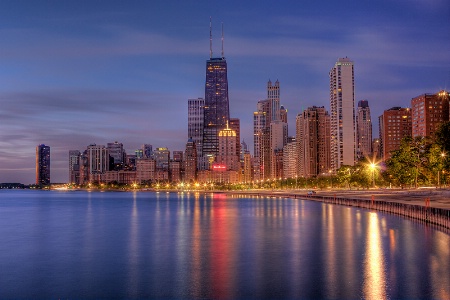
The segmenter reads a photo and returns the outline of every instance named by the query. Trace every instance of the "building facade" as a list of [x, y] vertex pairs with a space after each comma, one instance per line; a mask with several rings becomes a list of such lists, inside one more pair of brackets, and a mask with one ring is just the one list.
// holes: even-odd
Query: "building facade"
[[189, 139], [186, 145], [185, 156], [185, 173], [184, 181], [189, 182], [195, 182], [197, 178], [197, 148], [194, 140], [193, 139]]
[[314, 177], [324, 173], [328, 174], [331, 169], [330, 136], [330, 116], [324, 107], [317, 107], [313, 106], [303, 111], [303, 113], [298, 115], [296, 121], [296, 137], [298, 158], [297, 160], [298, 164], [297, 168], [299, 177]]
[[355, 116], [354, 103], [355, 99], [354, 74], [354, 63], [348, 57], [339, 59], [329, 73], [330, 79], [330, 108], [331, 138], [331, 168], [333, 173], [343, 165], [354, 165], [356, 156], [355, 137]]
[[36, 185], [43, 186], [49, 185], [50, 183], [50, 147], [43, 144], [41, 144], [36, 147]]
[[220, 131], [225, 128], [230, 119], [229, 112], [228, 82], [227, 75], [227, 63], [225, 57], [215, 58], [211, 58], [206, 63], [205, 103], [204, 108], [204, 122], [202, 148], [202, 157], [206, 156], [208, 161], [214, 161], [214, 160], [218, 153], [218, 135]]
[[382, 159], [385, 160], [389, 159], [391, 156], [391, 151], [398, 150], [400, 146], [401, 140], [405, 137], [412, 135], [412, 117], [410, 108], [392, 107], [391, 109], [385, 110], [379, 118], [379, 126], [380, 148], [382, 155]]
[[192, 139], [195, 143], [197, 148], [197, 153], [201, 158], [202, 154], [203, 131], [204, 129], [204, 115], [205, 99], [201, 98], [195, 99], [188, 99], [188, 139]]
[[297, 144], [296, 140], [286, 144], [283, 149], [283, 173], [285, 178], [294, 178], [297, 176], [298, 172], [297, 168], [298, 164], [297, 161], [298, 157], [297, 152]]
[[422, 136], [423, 137], [432, 137], [442, 123], [449, 121], [449, 102], [450, 98], [448, 92], [442, 90], [435, 94], [423, 94], [412, 99], [411, 102], [412, 126], [412, 137]]
[[370, 110], [368, 100], [359, 100], [358, 104], [356, 116], [356, 125], [357, 131], [356, 130], [357, 149], [357, 158], [358, 160], [364, 157], [369, 157], [372, 153], [372, 126]]
[[97, 181], [101, 181], [100, 175], [108, 171], [109, 171], [109, 167], [110, 157], [107, 148], [103, 145], [90, 144], [87, 148], [88, 165], [89, 173], [89, 182]]
[[225, 166], [225, 170], [230, 171], [238, 171], [240, 164], [239, 156], [236, 151], [236, 143], [237, 145], [236, 138], [237, 140], [236, 132], [228, 127], [219, 132], [219, 150], [216, 162], [221, 165]]
[[69, 183], [72, 184], [76, 184], [76, 185], [80, 184], [80, 166], [81, 154], [79, 150], [70, 150], [69, 153]]

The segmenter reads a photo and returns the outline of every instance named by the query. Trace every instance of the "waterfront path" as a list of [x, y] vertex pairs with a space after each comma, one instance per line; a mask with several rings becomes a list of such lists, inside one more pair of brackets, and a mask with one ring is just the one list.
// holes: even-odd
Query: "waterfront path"
[[[351, 199], [372, 200], [372, 195], [375, 201], [381, 201], [394, 202], [413, 205], [425, 206], [425, 201], [429, 198], [431, 207], [432, 207], [450, 210], [450, 189], [426, 189], [380, 189], [358, 190], [315, 190], [317, 196], [339, 197], [344, 198]], [[229, 192], [235, 194], [241, 194], [278, 195], [282, 196], [285, 195], [307, 196], [308, 190], [259, 190], [254, 190]]]

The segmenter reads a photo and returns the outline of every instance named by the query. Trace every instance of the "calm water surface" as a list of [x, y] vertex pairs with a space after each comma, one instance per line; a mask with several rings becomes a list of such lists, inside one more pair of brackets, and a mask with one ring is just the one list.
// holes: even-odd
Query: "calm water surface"
[[199, 195], [140, 192], [100, 192], [10, 191], [0, 190], [0, 298], [140, 298], [293, 299], [303, 298], [352, 299], [416, 298], [450, 299], [450, 236], [423, 224], [391, 215], [359, 209], [294, 199], [270, 198], [233, 198], [220, 194]]

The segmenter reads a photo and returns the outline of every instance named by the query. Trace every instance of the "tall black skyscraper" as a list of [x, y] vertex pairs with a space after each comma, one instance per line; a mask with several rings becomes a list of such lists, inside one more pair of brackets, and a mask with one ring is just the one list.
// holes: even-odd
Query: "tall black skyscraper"
[[219, 131], [225, 128], [227, 123], [229, 120], [229, 105], [228, 90], [227, 69], [227, 65], [223, 50], [223, 29], [222, 32], [222, 56], [219, 58], [212, 58], [212, 43], [211, 26], [210, 28], [210, 58], [206, 63], [206, 74], [205, 95], [204, 118], [203, 145], [203, 157], [208, 157], [211, 162], [218, 152], [218, 135]]
[[49, 185], [50, 183], [50, 147], [43, 144], [36, 146], [36, 184], [41, 186], [44, 185]]

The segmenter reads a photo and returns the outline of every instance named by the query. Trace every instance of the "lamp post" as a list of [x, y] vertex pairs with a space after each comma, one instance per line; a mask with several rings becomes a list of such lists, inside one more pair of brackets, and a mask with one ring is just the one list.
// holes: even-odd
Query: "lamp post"
[[[442, 170], [438, 169], [438, 188], [440, 188], [440, 171]], [[442, 160], [444, 160], [445, 156], [445, 152], [442, 152], [441, 155]]]
[[372, 186], [374, 189], [375, 185], [375, 179], [374, 174], [375, 176], [374, 172], [375, 173], [376, 164], [372, 163], [370, 164], [370, 168], [372, 171]]

